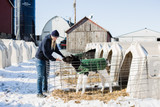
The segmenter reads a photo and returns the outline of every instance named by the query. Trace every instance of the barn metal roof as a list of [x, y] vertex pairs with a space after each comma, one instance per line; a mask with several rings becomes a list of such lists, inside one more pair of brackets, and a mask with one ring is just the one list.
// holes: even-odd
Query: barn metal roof
[[128, 33], [118, 36], [117, 37], [119, 38], [124, 37], [137, 36], [153, 36], [153, 35], [157, 37], [160, 37], [160, 32], [159, 32], [145, 28], [143, 29], [132, 32]]
[[75, 24], [65, 32], [67, 33], [71, 30], [77, 25], [81, 23], [82, 21], [87, 19], [88, 20], [99, 27], [105, 31], [112, 37], [109, 31], [108, 31], [99, 25], [94, 22], [90, 19], [86, 17], [83, 18], [78, 22]]

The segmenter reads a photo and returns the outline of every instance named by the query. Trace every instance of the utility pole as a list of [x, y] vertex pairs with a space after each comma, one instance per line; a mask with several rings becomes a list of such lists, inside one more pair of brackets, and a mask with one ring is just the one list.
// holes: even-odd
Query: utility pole
[[76, 24], [76, 0], [74, 0], [73, 6], [74, 8], [74, 24]]

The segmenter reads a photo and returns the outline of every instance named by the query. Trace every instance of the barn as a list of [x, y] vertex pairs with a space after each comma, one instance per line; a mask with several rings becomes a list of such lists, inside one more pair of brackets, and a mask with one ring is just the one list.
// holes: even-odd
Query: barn
[[106, 30], [94, 22], [90, 19], [86, 17], [85, 17], [82, 19], [66, 31], [67, 35], [67, 45], [66, 47], [67, 51], [72, 52], [83, 52], [85, 49], [87, 43], [100, 42], [111, 42], [112, 35], [111, 35], [109, 31]]
[[155, 41], [153, 42], [158, 41], [160, 41], [160, 32], [159, 32], [145, 28], [146, 29], [143, 29], [129, 33], [122, 35], [121, 35], [117, 37], [119, 42], [131, 42], [135, 41], [142, 42], [150, 42]]
[[65, 31], [70, 28], [70, 27], [74, 24], [70, 22], [72, 21], [69, 21], [59, 16], [55, 16], [49, 20], [45, 25], [43, 28], [42, 33], [40, 39], [39, 43], [40, 42], [44, 39], [46, 35], [51, 34], [52, 31], [54, 30], [58, 30], [58, 31], [60, 35], [61, 36], [57, 39], [57, 43], [61, 43], [59, 42], [62, 41], [66, 36]]
[[13, 22], [13, 0], [0, 0], [0, 15], [1, 13], [0, 18], [0, 38], [11, 38], [12, 34], [14, 33], [13, 30], [13, 25], [14, 27]]

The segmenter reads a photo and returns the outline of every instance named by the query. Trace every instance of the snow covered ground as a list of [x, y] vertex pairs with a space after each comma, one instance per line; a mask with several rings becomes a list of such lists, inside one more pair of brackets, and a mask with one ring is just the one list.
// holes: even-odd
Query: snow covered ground
[[[138, 99], [127, 97], [119, 97], [116, 101], [112, 100], [108, 102], [108, 104], [103, 103], [103, 102], [98, 100], [90, 101], [82, 101], [79, 103], [78, 104], [73, 101], [69, 101], [68, 103], [64, 103], [61, 99], [56, 99], [50, 95], [49, 94], [47, 98], [37, 98], [36, 95], [36, 79], [37, 77], [35, 63], [35, 59], [33, 59], [27, 62], [21, 63], [17, 66], [11, 66], [0, 70], [0, 107], [135, 107], [159, 107], [160, 103], [160, 100], [152, 99], [151, 98], [145, 99]], [[49, 83], [50, 89], [50, 93], [54, 88], [52, 81], [54, 81], [54, 73], [50, 73], [52, 78], [50, 78]]]

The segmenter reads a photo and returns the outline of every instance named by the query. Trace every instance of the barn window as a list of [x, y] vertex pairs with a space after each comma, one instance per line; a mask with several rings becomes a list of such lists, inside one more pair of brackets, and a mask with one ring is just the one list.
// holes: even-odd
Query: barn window
[[157, 41], [160, 41], [160, 38], [157, 38]]
[[91, 30], [91, 23], [90, 25], [90, 32]]

